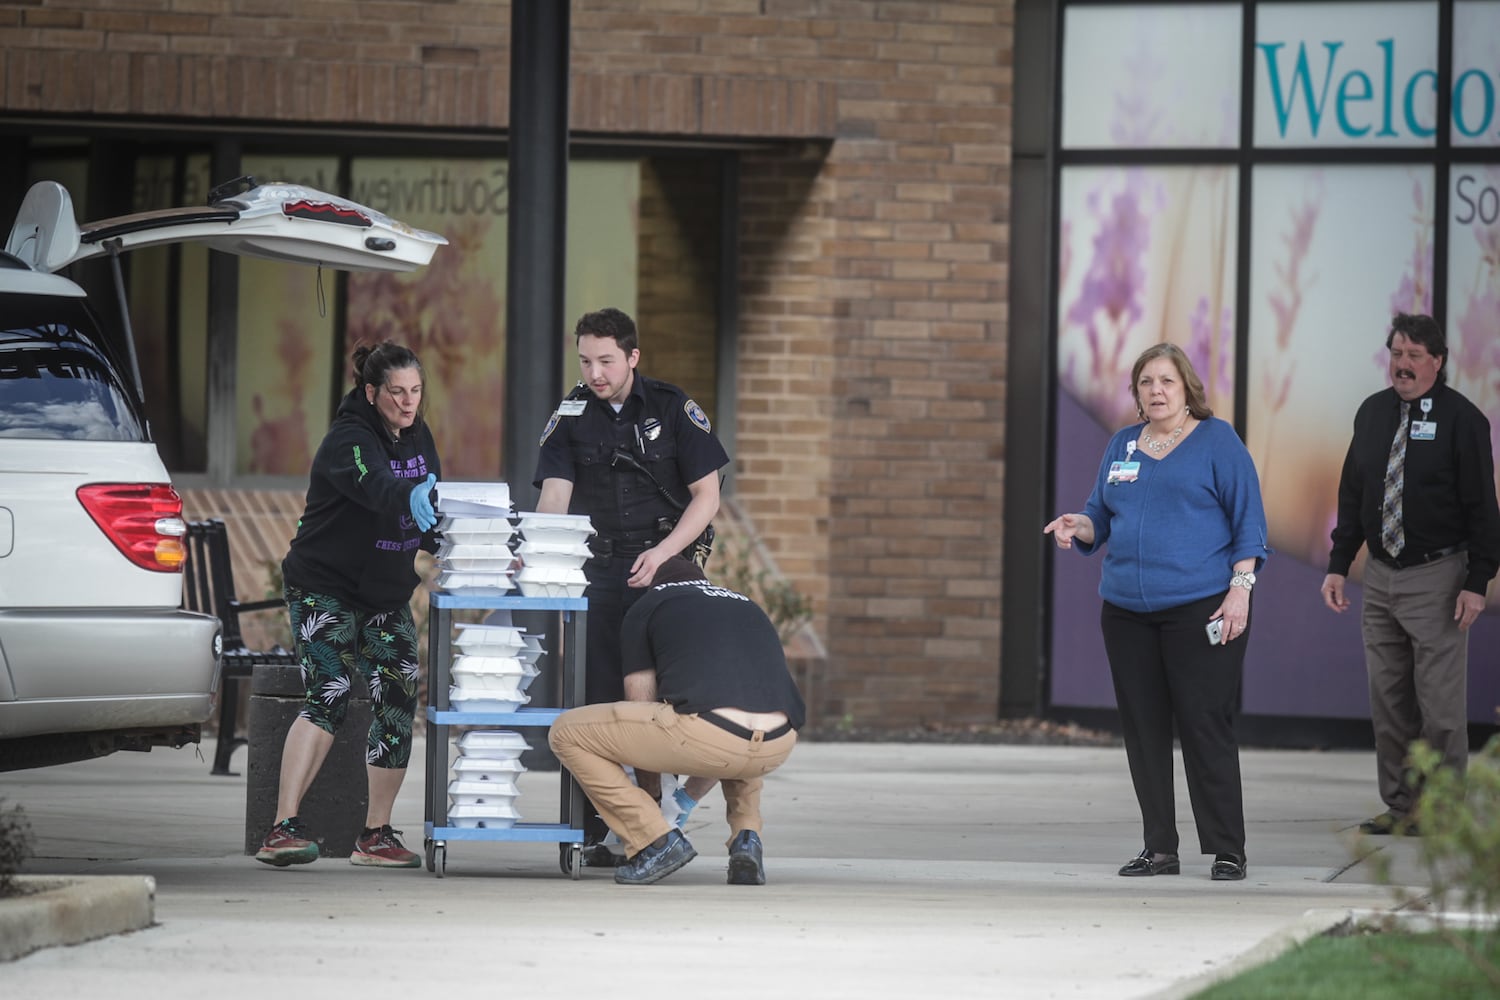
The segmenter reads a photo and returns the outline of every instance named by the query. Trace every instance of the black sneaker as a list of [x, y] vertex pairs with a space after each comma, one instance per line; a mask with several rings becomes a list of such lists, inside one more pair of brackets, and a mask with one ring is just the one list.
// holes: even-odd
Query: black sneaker
[[728, 874], [727, 883], [731, 885], [765, 885], [766, 879], [763, 864], [763, 850], [761, 840], [754, 830], [743, 830], [732, 839], [729, 849]]
[[272, 826], [255, 856], [257, 860], [278, 867], [309, 863], [319, 858], [319, 845], [302, 826], [297, 817], [290, 817]]
[[694, 858], [697, 853], [680, 831], [673, 829], [666, 835], [666, 843], [660, 847], [648, 846], [616, 868], [614, 874], [616, 882], [622, 884], [648, 884], [656, 882], [678, 870]]
[[599, 868], [613, 868], [623, 863], [624, 859], [610, 850], [608, 846], [602, 843], [586, 844], [582, 847], [581, 860], [584, 867]]

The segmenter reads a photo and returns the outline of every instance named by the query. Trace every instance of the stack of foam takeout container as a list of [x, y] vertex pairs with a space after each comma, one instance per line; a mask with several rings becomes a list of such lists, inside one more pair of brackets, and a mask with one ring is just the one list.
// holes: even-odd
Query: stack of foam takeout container
[[505, 595], [514, 589], [515, 554], [512, 547], [514, 537], [508, 486], [504, 483], [440, 483], [438, 487], [440, 520], [437, 528], [442, 537], [437, 554], [440, 571], [436, 586], [445, 591], [485, 595]]
[[587, 539], [595, 532], [587, 515], [568, 515], [533, 513], [521, 513], [519, 517], [520, 544], [514, 549], [521, 561], [521, 568], [515, 579], [525, 597], [577, 598], [582, 596], [587, 585], [587, 579], [582, 568], [591, 555]]
[[525, 691], [539, 672], [536, 662], [543, 650], [537, 638], [525, 635], [524, 630], [514, 626], [458, 623], [453, 644], [457, 651], [450, 668], [449, 702], [453, 710], [465, 712], [513, 712], [531, 699]]
[[519, 758], [529, 745], [520, 733], [501, 730], [473, 730], [464, 733], [456, 741], [458, 754], [452, 766], [453, 778], [448, 786], [450, 801], [448, 821], [452, 826], [462, 828], [511, 828], [520, 817], [515, 804], [520, 793], [517, 784], [518, 776], [526, 770]]

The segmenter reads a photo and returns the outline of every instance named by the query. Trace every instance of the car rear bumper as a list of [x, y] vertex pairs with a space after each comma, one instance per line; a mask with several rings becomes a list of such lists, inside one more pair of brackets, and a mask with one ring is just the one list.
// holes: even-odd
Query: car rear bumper
[[79, 732], [199, 723], [209, 718], [220, 675], [220, 623], [215, 617], [174, 609], [156, 611], [133, 609], [0, 609], [0, 738], [63, 732]]

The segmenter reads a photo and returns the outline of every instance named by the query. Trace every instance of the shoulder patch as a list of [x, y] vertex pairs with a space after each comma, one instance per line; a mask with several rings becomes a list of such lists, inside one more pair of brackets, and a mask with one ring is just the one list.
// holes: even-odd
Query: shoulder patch
[[558, 425], [560, 417], [559, 411], [554, 410], [544, 428], [539, 441], [539, 446], [545, 444], [548, 438]]
[[688, 399], [684, 405], [684, 411], [693, 424], [706, 433], [712, 432], [709, 419], [701, 407], [693, 399]]

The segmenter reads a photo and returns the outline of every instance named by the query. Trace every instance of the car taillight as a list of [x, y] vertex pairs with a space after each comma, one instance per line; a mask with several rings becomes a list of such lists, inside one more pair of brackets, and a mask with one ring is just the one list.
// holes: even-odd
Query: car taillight
[[182, 500], [171, 485], [164, 484], [92, 484], [78, 488], [77, 495], [85, 510], [119, 550], [133, 563], [146, 569], [161, 572], [179, 572], [185, 559], [185, 549], [181, 540], [187, 529], [182, 517]]

